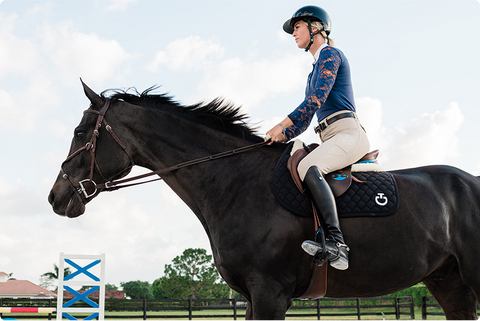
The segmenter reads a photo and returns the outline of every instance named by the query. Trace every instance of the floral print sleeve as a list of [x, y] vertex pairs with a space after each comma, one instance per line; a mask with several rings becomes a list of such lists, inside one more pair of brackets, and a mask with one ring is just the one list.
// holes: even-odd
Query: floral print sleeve
[[292, 121], [294, 125], [287, 128], [285, 132], [287, 141], [303, 133], [309, 126], [316, 110], [319, 109], [326, 100], [335, 82], [336, 76], [341, 63], [341, 58], [338, 52], [330, 47], [326, 47], [321, 51], [319, 59], [315, 68], [320, 68], [316, 80], [310, 79], [310, 81], [315, 81], [315, 90], [291, 113], [288, 116]]

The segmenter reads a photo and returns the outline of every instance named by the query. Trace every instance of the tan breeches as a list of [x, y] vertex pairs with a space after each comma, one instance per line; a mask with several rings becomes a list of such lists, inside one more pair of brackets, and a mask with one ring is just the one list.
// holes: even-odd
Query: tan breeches
[[[354, 163], [363, 157], [369, 151], [370, 145], [368, 138], [362, 126], [357, 118], [343, 118], [329, 125], [326, 129], [319, 133], [322, 144], [309, 154], [299, 163], [298, 170], [301, 179], [303, 180], [308, 169], [312, 166], [317, 166], [322, 174], [326, 174], [343, 168]], [[329, 116], [325, 119], [327, 119], [344, 112], [340, 111]]]

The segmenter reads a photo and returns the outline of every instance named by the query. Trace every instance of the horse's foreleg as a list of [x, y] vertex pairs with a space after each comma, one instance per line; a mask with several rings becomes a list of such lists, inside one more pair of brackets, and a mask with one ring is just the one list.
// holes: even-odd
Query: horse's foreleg
[[248, 320], [252, 320], [254, 319], [253, 316], [252, 303], [249, 301], [247, 301], [247, 305], [245, 319]]
[[264, 280], [259, 281], [250, 292], [251, 298], [251, 307], [250, 312], [247, 304], [247, 314], [246, 318], [250, 317], [255, 320], [281, 320], [285, 319], [286, 313], [293, 301], [290, 295], [287, 295], [285, 290], [278, 282], [268, 282]]
[[446, 278], [441, 280], [437, 280], [432, 278], [424, 280], [424, 283], [443, 309], [447, 319], [454, 320], [477, 320], [478, 318], [476, 310], [477, 299], [471, 288], [466, 284], [462, 280], [459, 273], [458, 266], [455, 266]]

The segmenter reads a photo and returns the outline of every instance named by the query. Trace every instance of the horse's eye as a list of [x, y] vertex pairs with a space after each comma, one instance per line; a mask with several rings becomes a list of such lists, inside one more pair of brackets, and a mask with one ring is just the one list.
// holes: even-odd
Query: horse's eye
[[85, 136], [85, 132], [81, 130], [77, 130], [79, 129], [75, 130], [74, 135], [75, 140], [79, 141], [82, 140]]

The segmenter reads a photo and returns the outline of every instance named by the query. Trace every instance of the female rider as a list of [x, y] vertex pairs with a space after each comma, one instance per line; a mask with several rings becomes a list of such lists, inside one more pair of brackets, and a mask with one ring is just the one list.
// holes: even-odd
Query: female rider
[[[287, 141], [299, 135], [306, 130], [315, 113], [318, 119], [318, 125], [314, 131], [320, 135], [321, 145], [303, 159], [300, 163], [298, 168], [299, 174], [313, 200], [315, 206], [322, 217], [327, 232], [326, 249], [326, 258], [335, 269], [344, 270], [348, 268], [348, 247], [345, 243], [340, 227], [333, 194], [323, 175], [343, 168], [354, 163], [364, 156], [369, 151], [369, 142], [365, 132], [357, 117], [351, 80], [349, 63], [343, 52], [334, 47], [333, 41], [329, 37], [331, 29], [331, 21], [325, 10], [316, 6], [305, 6], [296, 11], [292, 17], [284, 23], [283, 30], [294, 37], [298, 47], [310, 52], [314, 59], [313, 69], [308, 78], [304, 101], [280, 123], [268, 131], [265, 140], [271, 138], [272, 142], [282, 142]], [[319, 262], [324, 250], [322, 244], [308, 240], [303, 242], [302, 247], [306, 252], [314, 257], [314, 261], [321, 266], [324, 262]]]

